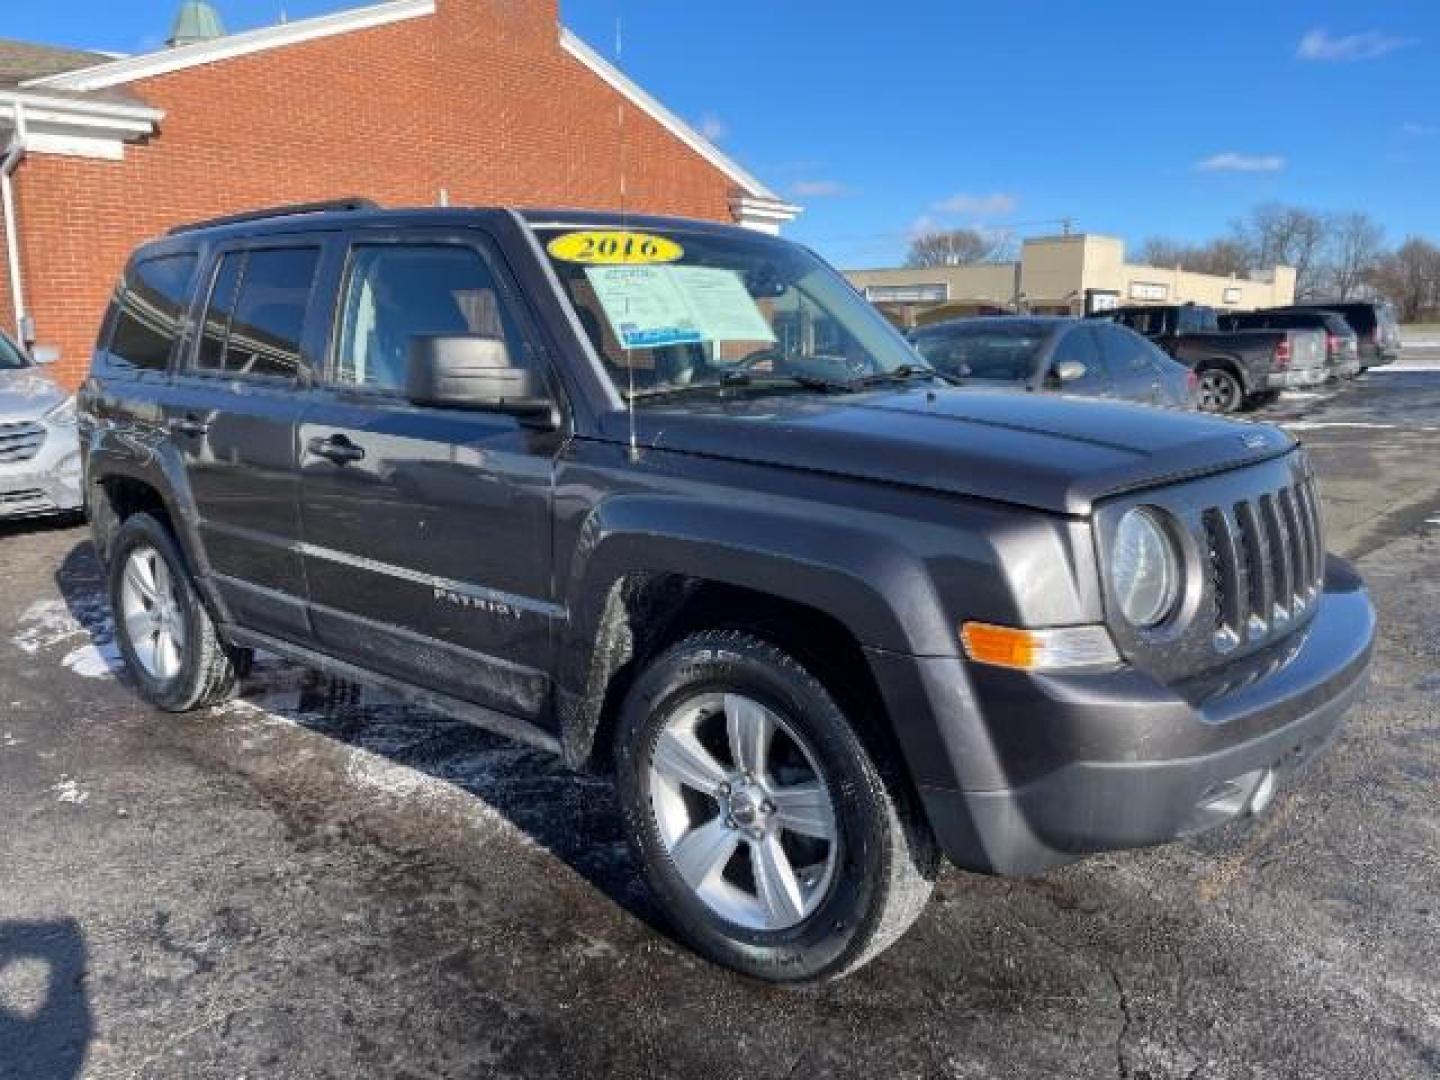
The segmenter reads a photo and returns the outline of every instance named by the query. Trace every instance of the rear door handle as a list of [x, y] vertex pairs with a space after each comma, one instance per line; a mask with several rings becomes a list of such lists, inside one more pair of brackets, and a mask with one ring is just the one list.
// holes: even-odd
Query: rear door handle
[[343, 435], [333, 435], [325, 438], [317, 437], [308, 440], [307, 447], [310, 454], [327, 459], [338, 466], [363, 460], [365, 456], [365, 449], [356, 445]]
[[187, 416], [182, 418], [177, 418], [170, 420], [168, 425], [171, 431], [178, 434], [194, 437], [200, 437], [208, 434], [211, 425], [193, 416]]

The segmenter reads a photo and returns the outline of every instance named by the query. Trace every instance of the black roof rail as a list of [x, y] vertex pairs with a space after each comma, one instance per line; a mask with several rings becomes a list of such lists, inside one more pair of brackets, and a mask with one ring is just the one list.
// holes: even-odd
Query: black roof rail
[[293, 204], [255, 210], [222, 216], [177, 226], [169, 230], [168, 235], [175, 236], [205, 229], [275, 218], [329, 212], [379, 210], [379, 205], [371, 199], [356, 196], [330, 200]]

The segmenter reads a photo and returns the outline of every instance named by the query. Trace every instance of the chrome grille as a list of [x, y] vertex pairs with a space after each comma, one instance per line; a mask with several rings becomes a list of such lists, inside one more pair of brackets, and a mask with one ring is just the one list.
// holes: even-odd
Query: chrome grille
[[42, 425], [34, 422], [21, 422], [17, 423], [0, 424], [0, 464], [22, 462], [34, 458], [39, 451], [45, 439], [46, 431]]
[[1312, 480], [1306, 480], [1226, 506], [1207, 509], [1202, 514], [1213, 590], [1213, 643], [1218, 652], [1229, 653], [1244, 642], [1257, 642], [1291, 623], [1314, 603], [1322, 587], [1324, 554], [1318, 504]]

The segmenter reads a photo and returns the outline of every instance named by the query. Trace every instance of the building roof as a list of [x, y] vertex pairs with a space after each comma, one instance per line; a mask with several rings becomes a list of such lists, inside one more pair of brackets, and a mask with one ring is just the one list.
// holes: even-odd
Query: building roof
[[93, 66], [111, 61], [114, 56], [88, 51], [29, 43], [0, 37], [0, 87], [14, 87], [27, 80], [46, 77]]
[[[131, 83], [160, 75], [313, 40], [433, 15], [437, 0], [386, 0], [366, 6], [193, 42], [121, 59], [91, 54], [89, 61], [25, 79], [26, 88], [91, 93], [117, 90]], [[691, 126], [683, 121], [567, 29], [560, 28], [560, 47], [734, 182], [748, 201], [743, 209], [786, 220], [799, 213]]]

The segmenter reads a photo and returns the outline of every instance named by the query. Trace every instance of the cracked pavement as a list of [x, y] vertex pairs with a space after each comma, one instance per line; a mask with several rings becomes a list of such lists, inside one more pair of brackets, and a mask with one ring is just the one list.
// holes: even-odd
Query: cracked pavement
[[360, 689], [273, 663], [260, 664], [235, 704], [177, 718], [149, 711], [120, 676], [86, 531], [59, 525], [0, 530], [6, 586], [0, 597], [0, 1078], [122, 1078], [794, 1075], [987, 1078], [1394, 1078], [1440, 1074], [1440, 582], [1440, 357], [1419, 357], [1340, 392], [1289, 397], [1270, 411], [1312, 446], [1325, 494], [1331, 549], [1359, 558], [1383, 621], [1373, 685], [1333, 752], [1278, 798], [1269, 814], [1182, 845], [1093, 859], [1034, 881], [1000, 881], [947, 870], [916, 930], [876, 962], [841, 984], [787, 991], [754, 984], [705, 964], [668, 939], [625, 850], [606, 783], [568, 773], [544, 755]]

